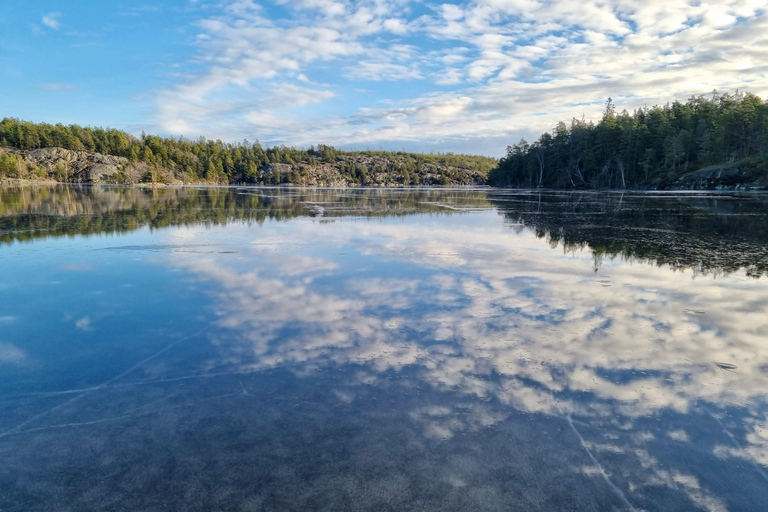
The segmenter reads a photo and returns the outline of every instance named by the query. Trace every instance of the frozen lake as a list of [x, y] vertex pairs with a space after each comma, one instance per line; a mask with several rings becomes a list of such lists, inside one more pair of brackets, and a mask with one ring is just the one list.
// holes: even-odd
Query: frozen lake
[[146, 188], [56, 187], [0, 188], [0, 511], [31, 510], [575, 510], [768, 511], [768, 269], [768, 195], [728, 193], [574, 193], [460, 189], [326, 190], [250, 188]]

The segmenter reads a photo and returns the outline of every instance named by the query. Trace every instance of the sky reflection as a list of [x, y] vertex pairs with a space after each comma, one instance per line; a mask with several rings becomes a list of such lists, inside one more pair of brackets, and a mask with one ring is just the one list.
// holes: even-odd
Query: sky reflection
[[[469, 415], [444, 405], [411, 411], [426, 437], [447, 440], [461, 432], [486, 428], [507, 418], [504, 409], [566, 417], [576, 434], [581, 427], [595, 437], [581, 442], [594, 456], [597, 467], [583, 471], [606, 475], [598, 460], [603, 452], [623, 455], [613, 463], [632, 475], [627, 488], [666, 485], [708, 510], [728, 509], [717, 493], [704, 488], [695, 475], [678, 468], [681, 460], [651, 456], [652, 446], [671, 441], [695, 449], [690, 438], [706, 436], [713, 464], [734, 457], [753, 463], [752, 471], [764, 478], [768, 459], [766, 403], [766, 282], [737, 273], [724, 278], [692, 278], [691, 273], [644, 265], [609, 262], [594, 273], [590, 254], [564, 254], [549, 248], [528, 231], [517, 233], [500, 224], [492, 211], [471, 218], [459, 217], [435, 226], [430, 218], [360, 223], [342, 221], [331, 226], [300, 220], [287, 230], [282, 226], [264, 226], [259, 243], [244, 246], [238, 258], [199, 256], [173, 262], [216, 286], [212, 301], [217, 305], [223, 358], [238, 372], [286, 364], [361, 365], [366, 369], [360, 382], [371, 386], [407, 368], [423, 386], [479, 399]], [[278, 233], [299, 245], [286, 244], [293, 255], [270, 254], [266, 241]], [[647, 425], [671, 414], [674, 424]], [[269, 261], [267, 268], [252, 268], [253, 261]], [[715, 362], [734, 364], [734, 370], [722, 370]], [[490, 400], [497, 404], [496, 410], [482, 406]], [[710, 417], [702, 433], [702, 416]]]
[[[135, 418], [136, 411], [166, 411], [142, 418], [196, 460], [209, 457], [175, 436], [195, 417], [204, 435], [221, 428], [216, 439], [249, 435], [258, 423], [271, 447], [257, 450], [266, 467], [306, 489], [291, 501], [274, 493], [276, 482], [262, 475], [261, 506], [327, 508], [336, 502], [330, 490], [335, 484], [367, 508], [402, 507], [420, 500], [435, 509], [528, 507], [532, 509], [761, 510], [768, 499], [768, 351], [766, 347], [768, 280], [739, 269], [710, 275], [621, 257], [603, 258], [596, 268], [594, 249], [555, 244], [486, 203], [471, 207], [452, 215], [421, 213], [397, 217], [338, 216], [331, 221], [307, 215], [255, 224], [189, 225], [156, 231], [140, 230], [118, 238], [51, 240], [2, 249], [27, 274], [70, 250], [73, 256], [58, 267], [67, 291], [81, 297], [102, 293], [95, 306], [65, 313], [79, 348], [60, 349], [78, 365], [107, 362], [105, 371], [71, 380], [55, 362], [40, 363], [48, 345], [29, 343], [29, 327], [0, 336], [0, 369], [31, 361], [53, 374], [45, 384], [30, 362], [26, 387], [0, 379], [8, 392], [4, 407], [14, 413], [0, 433], [2, 452], [32, 473], [28, 452], [17, 445], [21, 438]], [[115, 324], [106, 319], [117, 314], [140, 320], [133, 335], [147, 338], [147, 346], [119, 343]], [[85, 339], [107, 336], [103, 350], [123, 350], [123, 360], [114, 362]], [[50, 400], [70, 385], [79, 401], [31, 404], [24, 400]], [[0, 311], [2, 325], [12, 325], [30, 317], [9, 307]], [[311, 437], [318, 444], [301, 452], [313, 462], [296, 463], [298, 443]], [[50, 255], [38, 262], [23, 263], [32, 246]], [[434, 487], [420, 487], [421, 470], [434, 476]], [[234, 458], [217, 470], [214, 478], [230, 471]], [[345, 481], [351, 469], [368, 477]], [[3, 279], [13, 291], [20, 278]], [[238, 432], [226, 434], [229, 423], [240, 425]], [[117, 444], [131, 445], [110, 429]], [[305, 501], [309, 487], [318, 501]], [[423, 459], [414, 467], [409, 452]], [[55, 298], [44, 310], [61, 307]], [[287, 431], [301, 439], [286, 441]], [[35, 294], [44, 286], [40, 275]], [[102, 278], [103, 290], [92, 288]]]

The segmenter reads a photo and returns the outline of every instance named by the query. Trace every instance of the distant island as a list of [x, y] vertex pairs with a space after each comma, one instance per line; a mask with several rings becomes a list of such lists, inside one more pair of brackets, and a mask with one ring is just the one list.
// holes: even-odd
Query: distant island
[[681, 102], [618, 113], [610, 97], [599, 123], [576, 119], [558, 123], [551, 133], [546, 131], [533, 144], [523, 140], [507, 147], [506, 156], [499, 160], [485, 156], [454, 154], [428, 154], [399, 151], [343, 151], [324, 144], [304, 149], [283, 146], [267, 147], [246, 140], [233, 144], [216, 140], [163, 137], [143, 134], [138, 138], [121, 130], [29, 122], [7, 117], [0, 121], [0, 178], [79, 182], [177, 184], [227, 184], [329, 186], [487, 185], [515, 188], [598, 189], [768, 189], [768, 104], [752, 93], [713, 94], [711, 98], [700, 96]]

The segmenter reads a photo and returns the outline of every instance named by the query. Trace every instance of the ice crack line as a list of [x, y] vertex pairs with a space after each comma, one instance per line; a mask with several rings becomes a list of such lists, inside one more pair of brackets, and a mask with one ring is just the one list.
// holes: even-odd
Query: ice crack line
[[210, 327], [206, 325], [203, 329], [169, 344], [165, 347], [152, 355], [142, 360], [123, 372], [97, 386], [91, 388], [87, 388], [81, 393], [67, 401], [44, 411], [24, 421], [15, 427], [0, 433], [0, 439], [24, 429], [28, 425], [32, 423], [36, 420], [77, 401], [92, 392], [98, 390], [108, 387], [111, 383], [120, 379], [150, 361], [161, 355], [180, 343], [201, 334]]
[[[218, 400], [233, 397], [242, 397], [243, 395], [239, 393], [231, 393], [205, 399], [195, 400], [172, 406], [161, 407], [144, 411], [140, 411], [141, 407], [133, 409], [117, 416], [82, 422], [75, 422], [63, 424], [57, 424], [14, 431], [8, 435], [18, 434], [76, 427], [93, 425], [102, 423], [111, 422], [132, 418], [140, 416], [153, 414], [157, 412], [181, 408], [207, 401]], [[143, 407], [148, 407], [164, 400], [160, 399]]]
[[[704, 410], [717, 422], [724, 432], [730, 439], [740, 452], [744, 453], [744, 449], [737, 439], [726, 427], [719, 418], [716, 417], [708, 408], [704, 407]], [[753, 460], [751, 460], [757, 471], [762, 477], [768, 481], [768, 475], [765, 473], [757, 462]]]
[[15, 397], [34, 397], [55, 396], [69, 394], [79, 394], [94, 391], [108, 389], [120, 389], [157, 384], [177, 382], [188, 380], [216, 378], [216, 377], [238, 375], [249, 375], [279, 369], [289, 368], [306, 364], [306, 362], [301, 361], [289, 363], [279, 364], [252, 369], [190, 374], [176, 377], [151, 379], [129, 383], [108, 385], [115, 380], [96, 386], [91, 387], [57, 391], [50, 391], [23, 393], [10, 396]]
[[604, 480], [617, 496], [621, 499], [628, 509], [634, 511], [636, 510], [626, 497], [622, 490], [612, 482], [603, 467], [589, 449], [580, 433], [576, 428], [572, 419], [569, 414], [566, 414], [555, 400], [552, 393], [551, 398], [552, 404], [556, 407], [560, 414], [568, 423], [571, 429], [577, 437], [581, 446], [586, 452], [594, 464], [599, 470]]

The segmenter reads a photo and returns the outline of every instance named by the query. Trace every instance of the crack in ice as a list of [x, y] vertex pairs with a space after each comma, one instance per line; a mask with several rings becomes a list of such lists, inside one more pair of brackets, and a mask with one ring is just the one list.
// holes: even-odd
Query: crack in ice
[[634, 511], [636, 510], [626, 497], [624, 493], [619, 487], [614, 484], [600, 463], [588, 448], [581, 434], [576, 428], [572, 419], [569, 414], [566, 414], [555, 400], [553, 395], [551, 395], [552, 404], [556, 407], [560, 414], [568, 423], [571, 429], [579, 440], [581, 446], [586, 452], [596, 467], [598, 468], [603, 479], [614, 492], [624, 503], [628, 509]]

